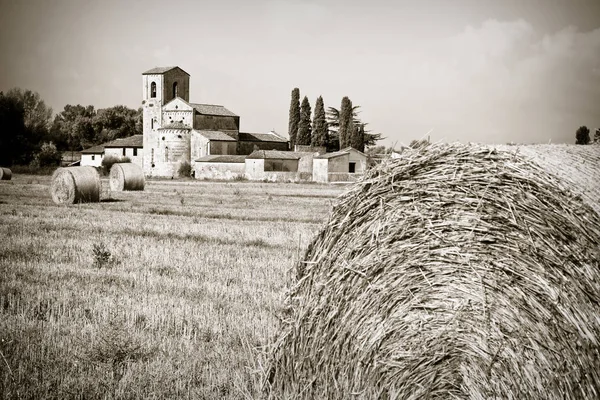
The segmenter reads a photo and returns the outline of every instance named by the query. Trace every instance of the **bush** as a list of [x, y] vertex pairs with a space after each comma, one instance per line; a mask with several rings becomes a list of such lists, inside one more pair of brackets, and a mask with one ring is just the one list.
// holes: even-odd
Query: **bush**
[[182, 161], [180, 165], [178, 171], [179, 176], [182, 177], [191, 177], [192, 175], [192, 169], [190, 163], [186, 161]]
[[121, 157], [113, 155], [108, 155], [103, 158], [102, 162], [103, 174], [106, 175], [110, 172], [110, 170], [115, 163], [130, 163], [131, 161], [129, 157], [123, 156]]
[[590, 134], [589, 136], [590, 130], [585, 126], [581, 126], [576, 132], [576, 144], [586, 145], [589, 144], [590, 140]]
[[34, 159], [32, 163], [33, 168], [34, 167], [59, 166], [61, 161], [61, 152], [59, 152], [53, 142], [49, 142], [47, 143], [43, 143], [39, 151], [35, 154]]

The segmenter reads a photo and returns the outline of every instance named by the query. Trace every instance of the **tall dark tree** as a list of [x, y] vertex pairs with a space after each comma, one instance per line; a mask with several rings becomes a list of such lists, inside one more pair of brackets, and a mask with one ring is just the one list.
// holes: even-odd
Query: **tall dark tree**
[[339, 116], [339, 129], [338, 127], [339, 145], [340, 149], [348, 147], [351, 134], [354, 127], [352, 101], [346, 96], [342, 99], [341, 106]]
[[576, 144], [586, 145], [589, 144], [590, 140], [590, 134], [589, 136], [590, 130], [585, 126], [580, 126], [576, 132]]
[[293, 88], [291, 95], [291, 102], [289, 112], [289, 120], [288, 133], [290, 141], [290, 145], [293, 150], [296, 143], [296, 139], [298, 132], [300, 120], [300, 92], [298, 88]]
[[321, 96], [319, 96], [316, 101], [315, 106], [313, 122], [312, 131], [312, 135], [311, 146], [316, 147], [326, 146], [328, 141], [328, 127], [323, 100]]
[[[57, 145], [60, 150], [65, 150], [78, 151], [95, 144], [95, 132], [93, 122], [96, 113], [93, 106], [71, 105], [66, 105], [63, 111], [56, 115], [51, 130], [51, 135], [53, 140]], [[61, 147], [66, 145], [66, 148]]]
[[353, 128], [351, 137], [349, 142], [349, 146], [364, 153], [365, 147], [365, 133], [364, 124], [356, 124]]
[[[328, 151], [336, 151], [341, 148], [339, 140], [340, 111], [333, 107], [328, 107], [326, 115], [327, 115], [327, 121], [329, 128], [329, 136], [327, 148]], [[381, 133], [373, 133], [365, 128], [369, 123], [362, 122], [358, 116], [359, 112], [360, 106], [352, 106], [353, 122], [355, 126], [362, 125], [364, 130], [364, 148], [376, 145], [378, 141], [383, 140], [384, 138]]]
[[308, 98], [305, 96], [302, 101], [300, 115], [300, 120], [297, 139], [296, 141], [298, 145], [310, 145], [312, 138], [311, 115], [311, 107]]

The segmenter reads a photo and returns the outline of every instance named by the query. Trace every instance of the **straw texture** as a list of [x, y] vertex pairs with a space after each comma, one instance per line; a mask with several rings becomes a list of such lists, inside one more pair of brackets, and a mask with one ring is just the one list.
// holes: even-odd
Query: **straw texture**
[[110, 189], [113, 191], [121, 191], [125, 190], [127, 191], [144, 190], [145, 180], [143, 169], [136, 164], [130, 163], [115, 163], [111, 168], [109, 180]]
[[596, 399], [600, 397], [600, 216], [562, 187], [558, 179], [524, 156], [477, 145], [438, 144], [408, 151], [372, 170], [341, 197], [325, 227], [310, 245], [296, 272], [298, 280], [288, 295], [280, 333], [271, 351], [265, 388], [270, 398], [301, 399], [323, 398], [336, 399], [492, 399]]
[[85, 202], [99, 202], [100, 198], [101, 184], [98, 172], [94, 167], [86, 166], [74, 167], [58, 168], [53, 175], [50, 190], [53, 201], [57, 204], [71, 204]]
[[0, 180], [11, 180], [12, 176], [12, 172], [10, 169], [2, 167], [0, 167]]

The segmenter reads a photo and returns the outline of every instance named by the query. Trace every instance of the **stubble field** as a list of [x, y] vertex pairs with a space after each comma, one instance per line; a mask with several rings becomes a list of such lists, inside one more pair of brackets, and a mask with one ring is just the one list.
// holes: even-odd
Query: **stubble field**
[[12, 181], [0, 182], [0, 392], [3, 398], [95, 398], [160, 399], [167, 398], [232, 399], [260, 397], [260, 386], [264, 376], [264, 347], [275, 334], [286, 288], [292, 277], [294, 264], [326, 218], [343, 187], [308, 184], [234, 183], [183, 181], [149, 181], [144, 192], [113, 193], [102, 203], [61, 206], [52, 203], [48, 189], [51, 178], [40, 176], [15, 176]]

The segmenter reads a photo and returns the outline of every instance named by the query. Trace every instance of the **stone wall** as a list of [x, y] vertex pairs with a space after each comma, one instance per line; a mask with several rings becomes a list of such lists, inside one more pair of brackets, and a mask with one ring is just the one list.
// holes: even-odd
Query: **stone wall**
[[273, 150], [288, 151], [288, 142], [269, 142], [247, 141], [239, 141], [237, 147], [237, 154], [242, 155], [247, 155], [251, 154], [254, 150]]
[[227, 116], [214, 116], [210, 115], [196, 114], [194, 121], [194, 129], [199, 130], [206, 130], [229, 131], [239, 131], [239, 117]]
[[228, 180], [233, 180], [245, 174], [245, 163], [223, 163], [201, 162], [197, 162], [194, 166], [195, 178], [201, 180], [209, 179]]

